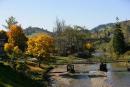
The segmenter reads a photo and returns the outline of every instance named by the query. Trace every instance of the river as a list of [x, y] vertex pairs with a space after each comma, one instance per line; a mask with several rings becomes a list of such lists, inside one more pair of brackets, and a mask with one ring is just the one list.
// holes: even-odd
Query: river
[[51, 87], [130, 87], [130, 72], [128, 72], [125, 65], [121, 63], [111, 63], [107, 64], [108, 69], [107, 76], [108, 77], [89, 77], [88, 74], [89, 71], [98, 71], [99, 67], [99, 64], [76, 64], [75, 67], [76, 73], [74, 74], [68, 74], [66, 71], [66, 66], [64, 65], [60, 65], [56, 67], [58, 68], [53, 69], [50, 73], [52, 81], [53, 80], [51, 84], [52, 84]]

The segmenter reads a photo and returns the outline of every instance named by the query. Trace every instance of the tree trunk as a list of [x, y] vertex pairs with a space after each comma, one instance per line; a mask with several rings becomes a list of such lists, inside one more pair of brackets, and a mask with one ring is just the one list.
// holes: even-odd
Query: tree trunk
[[41, 67], [41, 61], [39, 59], [39, 63], [38, 66]]
[[38, 66], [41, 67], [41, 60], [42, 59], [38, 58]]

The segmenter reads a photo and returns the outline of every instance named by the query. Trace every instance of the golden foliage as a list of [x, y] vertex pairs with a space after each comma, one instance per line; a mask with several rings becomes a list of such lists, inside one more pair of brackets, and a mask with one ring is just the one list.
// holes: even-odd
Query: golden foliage
[[85, 49], [89, 49], [88, 50], [93, 48], [93, 44], [89, 43], [86, 43], [85, 45]]
[[38, 58], [41, 57], [41, 58], [46, 57], [50, 56], [49, 55], [52, 51], [53, 50], [54, 38], [46, 34], [40, 33], [36, 35], [29, 38], [28, 43], [27, 41], [28, 47], [26, 53], [34, 56]]
[[4, 49], [7, 54], [10, 58], [16, 58], [14, 57], [18, 58], [21, 57], [22, 53], [23, 52], [24, 52], [26, 45], [26, 43], [27, 39], [22, 30], [21, 26], [15, 25], [11, 25], [9, 31], [7, 32], [8, 40], [8, 44], [7, 42], [4, 46]]
[[[12, 25], [10, 28], [9, 32], [7, 34], [9, 38], [9, 42], [13, 43], [17, 42], [14, 40], [20, 37], [16, 37], [19, 36], [22, 32], [22, 28], [21, 27], [16, 25]], [[11, 39], [13, 40], [10, 40]]]
[[8, 42], [14, 44], [14, 46], [18, 46], [19, 49], [23, 51], [24, 51], [24, 50], [26, 46], [25, 47], [27, 39], [23, 32], [22, 28], [20, 27], [22, 26], [15, 25], [11, 25], [10, 29], [7, 34], [8, 38]]
[[19, 46], [15, 46], [11, 43], [5, 43], [4, 48], [4, 49], [7, 53], [8, 56], [13, 57], [20, 57], [22, 55], [22, 51], [17, 47]]
[[12, 53], [14, 46], [12, 43], [5, 43], [4, 48], [4, 50], [8, 53]]
[[17, 55], [18, 55], [23, 52], [17, 47], [19, 46], [16, 46], [13, 48], [13, 52]]

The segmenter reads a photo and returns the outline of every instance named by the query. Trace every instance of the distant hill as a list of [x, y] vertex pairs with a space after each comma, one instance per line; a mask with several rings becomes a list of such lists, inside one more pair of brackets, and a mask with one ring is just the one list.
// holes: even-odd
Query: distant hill
[[38, 33], [41, 33], [39, 32], [44, 33], [51, 34], [53, 33], [45, 29], [37, 27], [29, 27], [25, 29], [24, 30], [25, 35], [28, 35], [26, 36], [31, 35]]
[[[115, 24], [116, 23], [108, 23], [106, 24], [102, 24], [92, 29], [91, 28], [91, 32], [101, 31], [102, 30], [107, 29], [114, 28]], [[121, 24], [121, 26], [126, 26], [126, 23], [129, 27], [130, 25], [130, 20], [126, 21], [122, 21], [120, 22]]]

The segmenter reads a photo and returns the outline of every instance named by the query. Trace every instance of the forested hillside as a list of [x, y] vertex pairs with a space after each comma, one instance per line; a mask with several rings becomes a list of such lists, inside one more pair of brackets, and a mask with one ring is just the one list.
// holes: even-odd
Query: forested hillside
[[24, 28], [24, 33], [27, 35], [32, 35], [38, 33], [44, 33], [51, 34], [53, 33], [45, 29], [37, 27], [29, 27], [25, 29]]
[[[93, 32], [101, 31], [105, 29], [109, 29], [114, 28], [115, 24], [116, 23], [106, 23], [108, 24], [103, 24], [99, 25], [96, 27], [90, 30]], [[121, 23], [121, 26], [126, 26], [124, 25], [130, 26], [130, 20], [126, 20], [128, 21], [123, 21], [119, 22]]]

